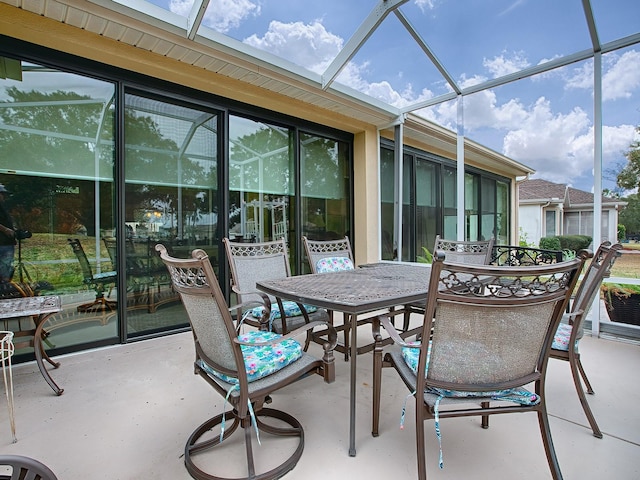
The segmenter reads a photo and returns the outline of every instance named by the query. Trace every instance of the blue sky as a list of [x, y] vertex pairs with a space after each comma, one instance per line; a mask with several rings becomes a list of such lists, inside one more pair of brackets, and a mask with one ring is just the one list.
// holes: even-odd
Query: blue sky
[[[411, 0], [401, 7], [403, 13], [431, 48], [457, 83], [464, 87], [565, 55], [591, 49], [590, 38], [581, 0]], [[592, 60], [587, 60], [465, 98], [465, 133], [467, 137], [536, 169], [538, 177], [591, 191], [593, 183], [593, 121]], [[202, 24], [236, 39], [321, 74], [376, 4], [376, 0], [211, 0]], [[390, 14], [339, 76], [338, 81], [393, 105], [402, 107], [446, 93], [449, 87], [394, 14]], [[605, 172], [626, 160], [623, 154], [632, 141], [640, 139], [634, 130], [640, 123], [640, 43], [630, 47], [603, 55], [603, 168]], [[591, 0], [601, 44], [640, 32], [640, 3], [636, 0]], [[450, 102], [416, 112], [452, 130], [456, 129], [456, 103]], [[193, 0], [151, 0], [154, 4], [181, 15], [189, 13]], [[605, 178], [603, 186], [612, 189], [615, 184]]]

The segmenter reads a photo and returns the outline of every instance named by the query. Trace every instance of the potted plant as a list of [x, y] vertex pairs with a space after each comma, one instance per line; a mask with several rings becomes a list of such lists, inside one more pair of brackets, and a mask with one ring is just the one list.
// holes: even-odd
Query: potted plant
[[607, 312], [611, 321], [636, 325], [640, 326], [640, 285], [630, 284], [606, 283], [601, 286]]

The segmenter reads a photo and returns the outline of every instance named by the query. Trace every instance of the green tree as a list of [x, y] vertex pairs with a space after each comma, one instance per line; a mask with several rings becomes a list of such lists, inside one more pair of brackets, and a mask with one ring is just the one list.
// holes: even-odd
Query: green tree
[[[3, 166], [35, 173], [35, 175], [16, 175], [0, 174], [0, 182], [4, 182], [12, 192], [9, 207], [17, 226], [36, 232], [75, 233], [80, 226], [84, 227], [89, 235], [96, 235], [95, 209], [100, 208], [101, 228], [112, 228], [115, 224], [114, 199], [114, 185], [112, 181], [94, 179], [96, 162], [100, 167], [102, 177], [110, 177], [113, 173], [115, 151], [113, 145], [114, 109], [105, 109], [104, 101], [71, 91], [42, 92], [35, 90], [23, 91], [16, 87], [7, 87], [0, 115], [0, 151], [5, 162]], [[178, 178], [178, 167], [183, 185], [216, 185], [215, 178], [208, 179], [201, 165], [183, 152], [173, 139], [164, 137], [154, 116], [127, 109], [125, 115], [127, 146], [127, 178], [135, 180], [127, 186], [127, 209], [154, 210], [160, 206], [172, 211], [177, 209], [177, 195], [175, 186], [169, 187], [160, 184], [164, 178]], [[194, 188], [182, 193], [183, 209], [194, 217], [207, 208], [208, 203], [198, 195], [200, 189]], [[99, 190], [100, 203], [95, 205], [96, 186]], [[155, 171], [158, 177], [150, 178]]]
[[628, 202], [627, 206], [623, 209], [619, 215], [619, 223], [625, 226], [627, 235], [640, 233], [640, 197], [638, 193], [629, 195], [624, 200]]
[[[630, 144], [629, 150], [625, 153], [627, 159], [627, 163], [618, 174], [616, 180], [617, 185], [627, 190], [633, 190], [640, 187], [640, 141], [635, 141]], [[636, 127], [636, 131], [640, 134], [640, 126]]]

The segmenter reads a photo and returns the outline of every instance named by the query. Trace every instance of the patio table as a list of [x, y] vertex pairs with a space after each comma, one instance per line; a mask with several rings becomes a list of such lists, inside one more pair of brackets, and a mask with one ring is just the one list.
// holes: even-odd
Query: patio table
[[355, 456], [356, 376], [357, 354], [366, 350], [359, 350], [357, 344], [357, 316], [379, 310], [388, 309], [418, 301], [425, 301], [430, 277], [430, 265], [393, 262], [384, 262], [364, 265], [352, 270], [335, 272], [294, 276], [277, 280], [258, 282], [256, 287], [270, 295], [284, 299], [341, 312], [349, 318], [351, 328], [350, 353], [350, 409], [349, 456]]
[[53, 380], [44, 365], [43, 360], [49, 362], [54, 368], [58, 368], [60, 364], [54, 361], [49, 357], [44, 349], [42, 342], [43, 338], [46, 334], [43, 328], [45, 323], [49, 316], [62, 310], [60, 296], [35, 296], [33, 297], [26, 297], [6, 299], [0, 300], [0, 319], [7, 319], [23, 317], [32, 317], [35, 324], [35, 329], [25, 330], [21, 330], [14, 332], [14, 344], [17, 349], [19, 345], [16, 340], [20, 337], [31, 336], [34, 338], [29, 341], [29, 345], [33, 346], [36, 359], [36, 363], [41, 373], [45, 380], [58, 396], [64, 392]]

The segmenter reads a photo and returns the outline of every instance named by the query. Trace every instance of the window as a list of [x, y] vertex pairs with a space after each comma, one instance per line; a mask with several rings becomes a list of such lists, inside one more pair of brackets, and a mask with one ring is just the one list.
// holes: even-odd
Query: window
[[229, 227], [229, 237], [235, 240], [265, 242], [285, 237], [290, 242], [289, 235], [293, 233], [292, 225], [295, 189], [293, 179], [293, 148], [291, 139], [292, 133], [288, 128], [236, 116], [230, 116], [229, 174], [230, 196]]
[[556, 236], [556, 210], [545, 210], [545, 236], [548, 237]]
[[[414, 261], [424, 254], [423, 247], [431, 251], [435, 240], [435, 236], [439, 234], [445, 238], [457, 239], [457, 173], [450, 161], [406, 147], [403, 160], [402, 261]], [[474, 170], [465, 174], [465, 235], [468, 240], [488, 239], [493, 235], [497, 242], [505, 244], [509, 241], [509, 182], [488, 173]], [[381, 148], [380, 176], [381, 180], [381, 238], [383, 259], [391, 259], [395, 257], [393, 243], [394, 210], [393, 179], [395, 175], [393, 149]]]

